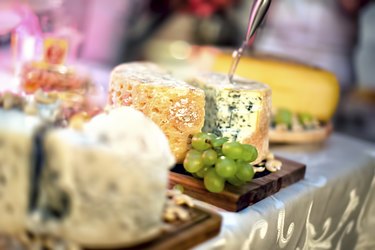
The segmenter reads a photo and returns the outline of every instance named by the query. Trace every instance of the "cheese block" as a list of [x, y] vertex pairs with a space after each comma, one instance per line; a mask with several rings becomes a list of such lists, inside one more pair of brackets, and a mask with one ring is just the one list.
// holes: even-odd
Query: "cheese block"
[[[337, 78], [333, 73], [314, 67], [284, 59], [261, 56], [243, 56], [240, 61], [237, 68], [236, 73], [240, 76], [257, 81], [262, 82], [270, 86], [272, 90], [272, 103], [275, 108], [285, 108], [297, 113], [308, 113], [322, 121], [327, 121], [331, 119], [336, 109], [339, 99], [339, 86]], [[232, 59], [231, 54], [222, 52], [215, 55], [212, 70], [218, 72], [226, 73], [230, 66]]]
[[190, 141], [191, 135], [200, 132], [204, 124], [205, 100], [203, 91], [193, 87], [182, 81], [180, 81], [167, 74], [155, 64], [130, 63], [120, 65], [113, 70], [111, 74], [109, 93], [109, 102], [112, 107], [125, 106], [130, 106], [141, 111], [147, 116], [151, 118], [163, 131], [166, 135], [170, 143], [171, 149], [175, 156], [177, 162], [182, 162], [190, 146]]
[[79, 132], [68, 129], [57, 129], [49, 131], [45, 136], [44, 143], [45, 157], [37, 205], [32, 214], [33, 220], [30, 227], [30, 231], [52, 234], [86, 247], [105, 248], [119, 246], [123, 247], [133, 245], [151, 238], [161, 232], [162, 222], [162, 211], [165, 204], [168, 179], [168, 170], [174, 163], [174, 158], [170, 150], [167, 139], [158, 126], [140, 112], [128, 107], [123, 107], [98, 116], [93, 119]]
[[32, 169], [34, 166], [32, 159], [33, 153], [34, 135], [41, 125], [41, 121], [35, 117], [28, 116], [18, 111], [5, 111], [0, 108], [0, 199], [0, 233], [19, 234], [25, 229], [26, 221], [26, 217], [29, 210], [29, 202], [33, 187], [31, 182], [32, 174]]
[[205, 121], [203, 130], [206, 132], [211, 132], [221, 136], [227, 137], [231, 140], [235, 140], [244, 143], [254, 145], [258, 151], [258, 157], [255, 163], [259, 162], [265, 158], [268, 152], [268, 131], [270, 119], [271, 107], [271, 90], [267, 85], [254, 81], [250, 81], [243, 78], [235, 77], [235, 84], [231, 84], [228, 79], [227, 75], [215, 73], [202, 73], [191, 80], [191, 84], [204, 90], [206, 98], [206, 110]]

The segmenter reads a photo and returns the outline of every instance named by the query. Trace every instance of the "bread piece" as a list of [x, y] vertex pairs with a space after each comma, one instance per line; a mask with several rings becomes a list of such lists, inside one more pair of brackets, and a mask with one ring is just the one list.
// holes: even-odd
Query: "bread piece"
[[229, 139], [253, 145], [258, 149], [258, 157], [254, 163], [258, 163], [265, 158], [268, 152], [269, 145], [268, 140], [268, 133], [271, 111], [271, 90], [267, 85], [257, 82], [247, 80], [243, 78], [235, 78], [235, 84], [230, 83], [227, 76], [223, 74], [207, 73], [202, 73], [196, 77], [191, 81], [191, 85], [201, 88], [205, 91], [206, 99], [206, 109], [205, 122], [203, 130], [206, 132], [212, 132], [220, 136], [228, 137]]
[[31, 177], [34, 155], [33, 148], [34, 142], [33, 138], [41, 123], [39, 119], [35, 117], [28, 116], [18, 111], [6, 111], [0, 109], [0, 199], [0, 232], [17, 235], [23, 232], [25, 228], [27, 215], [29, 208], [29, 203], [32, 186]]
[[123, 107], [98, 116], [85, 125], [83, 132], [78, 132], [67, 129], [53, 130], [47, 133], [44, 146], [46, 153], [37, 211], [33, 212], [34, 224], [33, 231], [47, 230], [47, 233], [56, 235], [85, 247], [104, 248], [131, 246], [151, 238], [161, 232], [162, 222], [162, 213], [166, 200], [166, 195], [169, 168], [174, 165], [174, 159], [165, 136], [157, 126], [140, 112], [128, 107]]
[[204, 123], [204, 107], [205, 103], [204, 94], [202, 90], [195, 88], [182, 81], [177, 80], [164, 72], [164, 71], [154, 64], [131, 63], [120, 65], [114, 69], [111, 74], [109, 93], [110, 103], [113, 107], [122, 106], [131, 106], [141, 111], [147, 116], [151, 118], [163, 131], [166, 135], [169, 141], [171, 149], [175, 156], [177, 162], [182, 162], [190, 146], [190, 136], [201, 131]]

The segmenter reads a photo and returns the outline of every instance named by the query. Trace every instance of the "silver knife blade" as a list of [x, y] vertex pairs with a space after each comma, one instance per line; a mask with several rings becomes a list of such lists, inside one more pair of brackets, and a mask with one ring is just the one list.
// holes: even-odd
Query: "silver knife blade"
[[250, 13], [247, 31], [245, 39], [242, 44], [240, 48], [234, 51], [232, 55], [233, 59], [228, 73], [229, 82], [233, 84], [233, 77], [237, 68], [240, 59], [250, 40], [255, 33], [257, 29], [261, 24], [268, 10], [271, 3], [271, 0], [255, 0], [253, 3]]

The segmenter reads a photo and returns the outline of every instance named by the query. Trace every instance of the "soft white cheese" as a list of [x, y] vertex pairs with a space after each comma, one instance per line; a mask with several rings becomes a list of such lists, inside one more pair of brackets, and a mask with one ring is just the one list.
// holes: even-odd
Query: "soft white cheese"
[[66, 239], [85, 246], [103, 247], [132, 245], [151, 237], [160, 232], [162, 224], [162, 213], [166, 198], [166, 192], [168, 181], [168, 169], [175, 163], [167, 140], [160, 128], [138, 111], [125, 107], [111, 111], [107, 114], [101, 114], [86, 125], [83, 132], [78, 132], [66, 129], [54, 130], [47, 134], [45, 140], [46, 157], [39, 206], [37, 210], [39, 221], [35, 221], [35, 231], [39, 228], [48, 229], [50, 233], [62, 236]]

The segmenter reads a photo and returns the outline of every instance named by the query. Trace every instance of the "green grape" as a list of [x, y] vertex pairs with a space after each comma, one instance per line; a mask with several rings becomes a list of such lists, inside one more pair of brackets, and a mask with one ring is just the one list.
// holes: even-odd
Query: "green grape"
[[234, 160], [224, 156], [221, 156], [218, 160], [215, 165], [215, 169], [218, 175], [219, 175], [224, 178], [228, 178], [234, 176], [237, 170], [237, 166]]
[[186, 158], [183, 163], [183, 165], [186, 171], [190, 173], [195, 173], [200, 170], [203, 166], [203, 162], [201, 160], [197, 159], [189, 160]]
[[192, 149], [188, 151], [185, 158], [189, 158], [191, 159], [196, 158], [200, 159], [202, 155], [202, 153], [194, 149]]
[[292, 114], [289, 110], [285, 109], [279, 109], [276, 114], [274, 119], [277, 125], [278, 124], [285, 124], [290, 127], [292, 122]]
[[206, 150], [210, 148], [211, 148], [211, 143], [210, 145], [211, 140], [211, 136], [205, 133], [201, 133], [203, 132], [196, 134], [195, 134], [192, 139], [192, 147], [197, 150], [202, 151]]
[[256, 148], [254, 146], [247, 144], [242, 144], [242, 148], [243, 150], [242, 154], [241, 159], [242, 160], [246, 162], [252, 162], [256, 160], [258, 156], [258, 152]]
[[183, 163], [183, 165], [186, 171], [190, 173], [195, 173], [200, 170], [204, 166], [203, 162], [201, 158], [201, 153], [195, 150], [190, 150], [187, 154], [185, 159]]
[[235, 186], [241, 186], [245, 184], [246, 183], [235, 176], [232, 177], [227, 179], [227, 181], [231, 184]]
[[223, 154], [228, 157], [234, 160], [238, 159], [242, 159], [241, 158], [243, 151], [242, 145], [238, 142], [227, 142], [223, 144], [222, 149]]
[[210, 168], [207, 172], [204, 177], [204, 184], [207, 190], [211, 192], [217, 193], [223, 191], [225, 185], [225, 181], [222, 177], [217, 174], [214, 168]]
[[204, 178], [205, 174], [207, 173], [210, 168], [211, 167], [205, 167], [201, 169], [195, 173], [195, 176], [198, 178]]
[[254, 171], [252, 165], [248, 163], [242, 162], [238, 162], [237, 165], [237, 171], [235, 176], [240, 180], [244, 182], [247, 182], [252, 180], [254, 176]]
[[215, 164], [217, 160], [217, 155], [216, 151], [212, 149], [207, 149], [209, 150], [205, 150], [202, 154], [202, 160], [205, 166], [211, 166]]
[[211, 139], [211, 143], [214, 148], [216, 148], [221, 147], [224, 143], [228, 141], [228, 138], [226, 137], [218, 137]]
[[312, 122], [313, 121], [313, 117], [310, 114], [306, 113], [302, 113], [298, 114], [298, 119], [300, 122], [301, 123], [304, 125], [306, 125]]
[[211, 133], [206, 133], [209, 137], [210, 138], [210, 142], [211, 142], [216, 139], [218, 138], [215, 134]]

